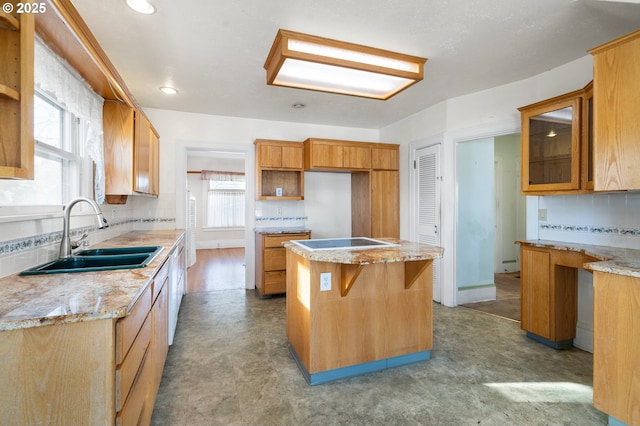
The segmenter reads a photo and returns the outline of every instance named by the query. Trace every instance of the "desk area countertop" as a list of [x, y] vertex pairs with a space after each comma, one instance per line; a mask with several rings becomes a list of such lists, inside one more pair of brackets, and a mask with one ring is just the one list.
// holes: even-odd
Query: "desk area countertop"
[[640, 250], [634, 249], [573, 243], [547, 240], [523, 240], [525, 241], [515, 241], [522, 246], [534, 247], [566, 251], [579, 252], [594, 259], [594, 262], [584, 263], [584, 269], [591, 271], [596, 271], [640, 278]]
[[403, 262], [424, 260], [428, 260], [442, 257], [443, 251], [443, 247], [432, 246], [419, 243], [396, 239], [384, 238], [380, 238], [379, 240], [397, 244], [398, 246], [378, 248], [356, 249], [352, 248], [315, 251], [311, 251], [291, 242], [284, 243], [285, 247], [295, 253], [311, 261], [333, 263], [360, 265], [382, 263]]
[[131, 232], [97, 244], [91, 248], [111, 247], [145, 246], [156, 245], [164, 248], [146, 268], [107, 271], [25, 276], [15, 274], [0, 279], [0, 331], [102, 319], [124, 317], [147, 286], [157, 270], [164, 262], [173, 248], [184, 234], [183, 230], [166, 230], [168, 231]]

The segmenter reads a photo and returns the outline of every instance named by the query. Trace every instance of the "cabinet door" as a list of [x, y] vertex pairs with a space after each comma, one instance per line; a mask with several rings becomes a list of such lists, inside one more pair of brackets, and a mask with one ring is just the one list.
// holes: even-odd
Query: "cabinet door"
[[260, 144], [258, 148], [259, 150], [259, 167], [276, 168], [282, 168], [282, 156], [283, 152], [281, 147], [277, 145], [264, 144]]
[[150, 184], [149, 193], [153, 195], [159, 195], [159, 164], [160, 146], [159, 137], [151, 127], [150, 132], [150, 144], [151, 148], [150, 165]]
[[580, 186], [580, 171], [581, 101], [582, 93], [572, 93], [520, 109], [522, 121], [522, 191], [526, 192], [562, 190], [577, 190]]
[[591, 51], [594, 56], [594, 156], [595, 160], [594, 177], [594, 189], [598, 191], [621, 190], [640, 190], [640, 174], [637, 169], [640, 162], [640, 97], [640, 80], [637, 75], [640, 68], [640, 30], [630, 34]]
[[535, 250], [523, 247], [521, 249], [521, 328], [525, 330], [547, 339], [551, 338], [550, 327], [550, 254], [546, 251]]
[[335, 143], [313, 141], [309, 146], [311, 152], [310, 153], [311, 164], [306, 168], [343, 168], [343, 159], [344, 153], [343, 146]]
[[134, 130], [134, 110], [126, 105], [119, 102], [108, 101], [103, 104], [103, 126], [105, 161], [105, 194], [110, 195], [128, 195], [132, 193], [133, 187]]
[[399, 238], [399, 172], [395, 171], [372, 171], [370, 176], [371, 182], [371, 237], [376, 238], [388, 237], [389, 238]]
[[398, 170], [399, 166], [398, 161], [398, 147], [388, 148], [384, 148], [376, 147], [374, 144], [371, 149], [371, 165], [372, 169], [377, 170]]
[[286, 145], [281, 147], [282, 153], [282, 168], [302, 169], [304, 165], [304, 158], [303, 147], [301, 143], [300, 146], [290, 146]]
[[371, 169], [371, 148], [368, 146], [347, 146], [349, 145], [343, 147], [343, 163], [342, 167], [346, 169]]
[[146, 117], [140, 113], [136, 113], [136, 129], [134, 141], [134, 191], [149, 194], [151, 190], [151, 173], [152, 143], [151, 138], [150, 123]]

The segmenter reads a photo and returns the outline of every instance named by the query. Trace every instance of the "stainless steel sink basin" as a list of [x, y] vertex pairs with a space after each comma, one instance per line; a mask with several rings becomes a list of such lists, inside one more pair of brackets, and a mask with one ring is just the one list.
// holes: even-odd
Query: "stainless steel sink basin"
[[146, 267], [156, 256], [163, 248], [159, 246], [151, 247], [137, 247], [94, 249], [84, 250], [73, 256], [68, 258], [60, 258], [50, 262], [31, 268], [20, 273], [20, 275], [34, 275], [99, 271], [129, 269]]
[[106, 248], [88, 249], [79, 251], [74, 254], [77, 256], [106, 256], [119, 255], [142, 254], [148, 254], [158, 252], [161, 250], [161, 246], [143, 246], [139, 247], [122, 247]]

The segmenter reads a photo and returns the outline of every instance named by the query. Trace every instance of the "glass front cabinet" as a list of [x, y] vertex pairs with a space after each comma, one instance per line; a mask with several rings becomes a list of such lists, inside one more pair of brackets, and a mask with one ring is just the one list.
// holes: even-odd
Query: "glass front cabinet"
[[590, 85], [583, 89], [520, 108], [522, 124], [521, 129], [521, 173], [521, 190], [526, 195], [537, 195], [558, 194], [588, 191], [592, 186], [589, 141], [590, 137], [589, 117]]

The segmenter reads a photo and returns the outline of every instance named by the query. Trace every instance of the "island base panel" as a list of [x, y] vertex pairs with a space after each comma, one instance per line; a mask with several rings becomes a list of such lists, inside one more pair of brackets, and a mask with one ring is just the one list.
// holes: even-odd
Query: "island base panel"
[[[342, 263], [312, 261], [288, 250], [287, 255], [287, 337], [299, 363], [306, 374], [317, 378], [316, 374], [338, 370], [346, 367], [365, 366], [380, 361], [386, 365], [388, 360], [415, 354], [425, 353], [432, 349], [432, 266], [425, 268], [409, 289], [405, 289], [405, 262], [365, 264], [347, 295], [342, 296]], [[320, 273], [331, 272], [331, 290], [320, 291]]]

